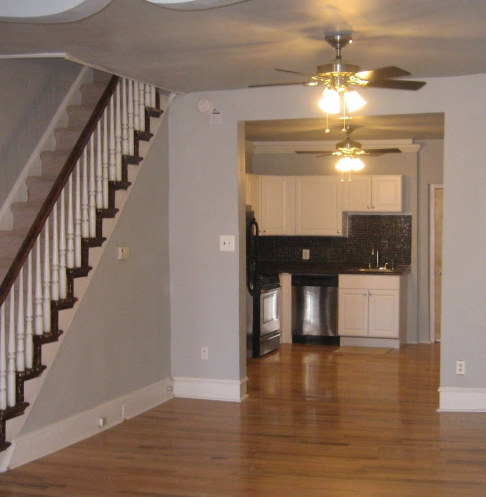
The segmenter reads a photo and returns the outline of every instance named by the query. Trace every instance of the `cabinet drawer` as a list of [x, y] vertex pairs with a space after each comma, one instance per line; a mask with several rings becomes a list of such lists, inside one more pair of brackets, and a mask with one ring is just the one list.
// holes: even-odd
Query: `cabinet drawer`
[[400, 276], [396, 275], [339, 275], [339, 288], [366, 289], [385, 289], [398, 290], [400, 287]]

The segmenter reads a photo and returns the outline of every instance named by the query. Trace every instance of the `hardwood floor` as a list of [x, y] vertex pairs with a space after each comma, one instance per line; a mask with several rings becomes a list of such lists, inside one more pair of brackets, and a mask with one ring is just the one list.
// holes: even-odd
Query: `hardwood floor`
[[486, 414], [438, 413], [439, 349], [437, 345], [407, 345], [400, 350], [347, 348], [285, 344], [279, 351], [261, 359], [248, 361], [249, 398], [239, 403], [176, 399], [87, 440], [32, 463], [0, 475], [0, 496], [89, 496], [112, 495], [147, 496], [478, 496], [486, 495]]

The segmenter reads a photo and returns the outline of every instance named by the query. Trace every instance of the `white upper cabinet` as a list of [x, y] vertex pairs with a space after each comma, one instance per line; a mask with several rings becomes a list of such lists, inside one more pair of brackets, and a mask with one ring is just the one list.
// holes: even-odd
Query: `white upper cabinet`
[[260, 200], [259, 219], [257, 218], [260, 225], [260, 234], [265, 235], [291, 235], [295, 234], [295, 178], [283, 176], [260, 176]]
[[332, 176], [314, 176], [310, 177], [284, 176], [260, 176], [260, 205], [258, 221], [260, 225], [260, 235], [304, 235], [327, 236], [342, 236], [342, 212], [341, 205], [342, 199], [340, 178]]
[[295, 235], [303, 235], [340, 236], [342, 231], [341, 182], [339, 177], [329, 176], [316, 176], [312, 177], [296, 177], [296, 208]]
[[343, 203], [342, 207], [343, 211], [354, 212], [403, 212], [403, 184], [401, 175], [379, 175], [377, 176], [354, 176], [351, 181], [343, 181]]

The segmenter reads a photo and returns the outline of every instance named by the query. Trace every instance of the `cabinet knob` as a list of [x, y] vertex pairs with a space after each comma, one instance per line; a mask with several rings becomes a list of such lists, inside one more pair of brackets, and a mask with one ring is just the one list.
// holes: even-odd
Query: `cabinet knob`
[[372, 297], [372, 293], [370, 291], [369, 296], [370, 297]]
[[338, 230], [337, 229], [337, 233], [340, 233], [342, 231]]
[[363, 295], [366, 297], [367, 295], [366, 291]]
[[368, 204], [367, 209], [371, 209], [371, 205], [370, 207]]

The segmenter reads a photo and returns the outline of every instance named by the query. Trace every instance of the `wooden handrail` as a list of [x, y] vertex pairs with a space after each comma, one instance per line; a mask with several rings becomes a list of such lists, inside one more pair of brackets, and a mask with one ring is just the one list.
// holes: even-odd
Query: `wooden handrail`
[[63, 167], [41, 208], [35, 220], [17, 254], [0, 287], [0, 307], [6, 299], [10, 290], [43, 228], [45, 223], [75, 167], [83, 151], [87, 145], [91, 136], [104, 112], [118, 84], [120, 77], [116, 76], [112, 76], [98, 103]]

